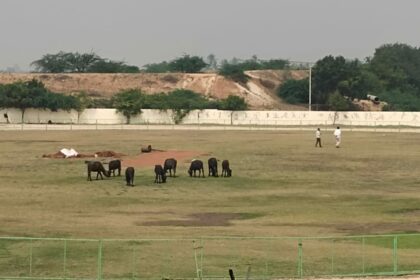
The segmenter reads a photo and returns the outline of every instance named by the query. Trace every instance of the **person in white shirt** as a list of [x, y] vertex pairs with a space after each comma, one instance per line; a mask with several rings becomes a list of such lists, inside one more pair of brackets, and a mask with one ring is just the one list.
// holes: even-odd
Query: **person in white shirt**
[[319, 143], [319, 146], [321, 148], [322, 148], [321, 141], [321, 133], [320, 128], [317, 128], [315, 135], [316, 136], [316, 140], [315, 147], [317, 147]]
[[341, 139], [341, 131], [339, 126], [335, 129], [334, 134], [336, 141], [336, 148], [339, 148], [340, 147]]

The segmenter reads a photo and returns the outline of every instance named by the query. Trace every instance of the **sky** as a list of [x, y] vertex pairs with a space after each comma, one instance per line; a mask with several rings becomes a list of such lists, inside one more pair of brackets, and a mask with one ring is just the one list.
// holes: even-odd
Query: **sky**
[[237, 58], [246, 59], [255, 55], [261, 59], [287, 58], [292, 61], [315, 62], [327, 55], [341, 55], [349, 59], [357, 58], [362, 60], [374, 54], [375, 48], [387, 43], [404, 43], [416, 47], [420, 47], [420, 15], [420, 1], [416, 0], [199, 0], [11, 0], [0, 0], [0, 70], [12, 69], [31, 70], [30, 63], [46, 54], [54, 54], [60, 51], [85, 53], [94, 52], [103, 58], [120, 61], [141, 67], [145, 64], [171, 60], [185, 54], [196, 55], [206, 58], [210, 54], [214, 54], [218, 60]]

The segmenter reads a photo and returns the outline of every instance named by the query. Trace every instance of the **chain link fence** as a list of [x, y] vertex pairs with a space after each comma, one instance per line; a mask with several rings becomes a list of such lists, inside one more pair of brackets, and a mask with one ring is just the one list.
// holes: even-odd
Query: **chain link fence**
[[0, 237], [0, 279], [229, 279], [228, 269], [234, 270], [236, 279], [264, 279], [347, 276], [396, 275], [420, 273], [420, 233], [400, 235], [353, 236], [345, 237], [307, 237], [303, 238], [271, 237], [214, 237], [191, 239], [141, 239], [133, 240], [33, 238]]

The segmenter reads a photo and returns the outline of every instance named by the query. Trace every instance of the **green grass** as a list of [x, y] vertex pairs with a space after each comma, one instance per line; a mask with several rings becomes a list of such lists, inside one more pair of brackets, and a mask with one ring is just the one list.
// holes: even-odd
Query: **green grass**
[[[344, 128], [342, 148], [336, 150], [332, 135], [323, 134], [323, 149], [314, 148], [313, 132], [297, 131], [109, 131], [30, 131], [0, 132], [1, 173], [0, 188], [0, 236], [15, 236], [122, 239], [161, 238], [199, 238], [203, 236], [291, 236], [342, 236], [420, 232], [419, 208], [420, 202], [420, 163], [419, 134], [377, 133], [348, 132]], [[205, 162], [212, 155], [221, 160], [229, 159], [233, 173], [232, 178], [190, 178], [187, 174], [189, 159], [178, 161], [177, 178], [169, 178], [167, 184], [154, 184], [153, 167], [136, 168], [135, 188], [126, 188], [123, 176], [88, 182], [84, 159], [43, 159], [42, 155], [56, 152], [63, 147], [73, 148], [82, 153], [110, 150], [126, 154], [130, 157], [138, 155], [141, 146], [148, 144], [163, 150], [193, 150], [207, 155], [198, 157]], [[254, 275], [277, 275], [297, 276], [297, 239], [283, 239], [279, 240], [207, 240], [203, 248], [205, 272], [209, 274], [225, 274], [229, 266], [235, 266], [242, 275], [246, 275], [247, 263], [252, 263]], [[124, 276], [188, 275], [195, 274], [194, 245], [191, 241], [145, 242], [126, 242], [104, 245], [104, 275], [120, 278]], [[69, 277], [96, 277], [98, 247], [96, 242], [84, 243], [73, 241], [68, 244], [67, 268], [63, 267], [63, 241], [46, 242], [34, 243], [33, 275], [49, 276], [65, 274]], [[362, 240], [336, 242], [335, 273], [358, 273], [362, 271], [361, 259], [366, 258], [365, 272], [374, 272], [392, 269], [392, 238], [367, 238], [364, 243], [366, 254], [362, 257]], [[27, 276], [29, 272], [28, 263], [29, 241], [0, 241], [0, 276]], [[335, 274], [331, 267], [331, 241], [304, 241], [304, 274]], [[400, 267], [415, 269], [418, 262], [419, 237], [407, 237], [398, 239]]]

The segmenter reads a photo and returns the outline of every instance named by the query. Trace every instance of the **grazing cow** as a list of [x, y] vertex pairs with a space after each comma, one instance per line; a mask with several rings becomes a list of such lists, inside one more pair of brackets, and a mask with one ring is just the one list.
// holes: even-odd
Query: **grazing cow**
[[213, 158], [208, 159], [209, 176], [218, 177], [218, 174], [217, 159], [213, 157]]
[[188, 172], [191, 178], [194, 171], [194, 177], [196, 177], [196, 172], [198, 169], [199, 173], [199, 177], [200, 177], [201, 173], [203, 178], [205, 177], [204, 174], [203, 162], [200, 160], [193, 160], [191, 163], [190, 167], [188, 171]]
[[115, 170], [118, 170], [118, 176], [121, 176], [121, 161], [119, 160], [113, 160], [109, 162], [109, 169], [110, 175], [112, 172], [113, 176], [115, 176]]
[[227, 160], [223, 160], [222, 163], [222, 177], [231, 177], [232, 175], [232, 171], [229, 167], [229, 161]]
[[155, 174], [155, 183], [166, 183], [166, 175], [164, 170], [162, 166], [163, 165], [155, 165], [155, 170], [154, 168]]
[[133, 167], [127, 167], [125, 171], [126, 183], [127, 186], [134, 186], [134, 175], [135, 171]]
[[168, 176], [172, 177], [172, 171], [173, 169], [174, 177], [176, 177], [176, 174], [177, 160], [173, 158], [168, 158], [170, 159], [166, 159], [164, 163], [164, 169], [165, 175], [169, 169], [170, 175]]
[[92, 181], [91, 176], [91, 172], [97, 172], [96, 180], [98, 180], [99, 175], [100, 176], [102, 180], [103, 178], [102, 174], [103, 174], [107, 177], [110, 177], [110, 172], [105, 169], [101, 162], [97, 161], [85, 161], [86, 165], [87, 163], [88, 178], [86, 178], [90, 181]]

